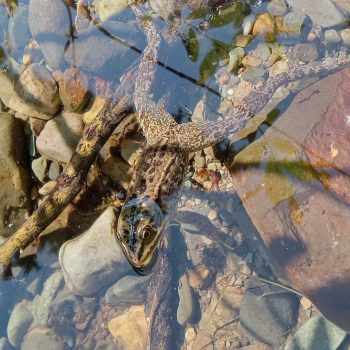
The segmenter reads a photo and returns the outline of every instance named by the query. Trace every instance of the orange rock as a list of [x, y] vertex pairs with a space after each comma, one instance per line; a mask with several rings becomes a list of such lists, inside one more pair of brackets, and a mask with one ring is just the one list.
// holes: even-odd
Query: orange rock
[[267, 41], [274, 41], [275, 39], [275, 32], [276, 34], [274, 16], [270, 14], [266, 13], [265, 13], [261, 15], [260, 15], [254, 25], [253, 30], [253, 35], [256, 36], [262, 36]]

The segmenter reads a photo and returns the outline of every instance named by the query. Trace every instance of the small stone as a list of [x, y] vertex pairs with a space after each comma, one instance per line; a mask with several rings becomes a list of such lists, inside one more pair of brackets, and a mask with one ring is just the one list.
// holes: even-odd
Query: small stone
[[263, 61], [267, 61], [271, 54], [271, 48], [264, 42], [260, 43], [259, 43], [254, 53], [256, 57], [257, 56], [260, 57]]
[[242, 63], [245, 67], [258, 67], [262, 65], [262, 59], [259, 57], [252, 55], [248, 55], [243, 58]]
[[139, 350], [141, 345], [146, 337], [148, 328], [145, 313], [145, 309], [144, 305], [136, 305], [131, 307], [127, 311], [127, 312], [111, 320], [108, 324], [108, 328], [113, 337], [121, 339], [127, 346], [127, 350]]
[[243, 48], [247, 46], [251, 41], [253, 37], [250, 35], [246, 35], [238, 34], [235, 38], [235, 44], [237, 47], [241, 47]]
[[42, 157], [39, 158], [35, 159], [32, 162], [31, 167], [33, 172], [36, 177], [40, 182], [44, 182], [44, 180], [46, 176], [47, 164], [48, 166], [46, 158]]
[[250, 33], [253, 27], [255, 20], [255, 15], [253, 14], [249, 14], [251, 15], [246, 16], [243, 21], [242, 25], [243, 35], [246, 36]]
[[179, 303], [177, 311], [177, 320], [179, 324], [184, 326], [186, 323], [190, 322], [195, 312], [194, 308], [194, 304], [192, 291], [190, 286], [188, 280], [186, 273], [180, 279], [178, 288], [179, 298]]
[[136, 137], [133, 139], [124, 139], [121, 144], [121, 153], [122, 157], [129, 165], [133, 165], [138, 157], [139, 156], [138, 151], [141, 149], [142, 145], [142, 140], [140, 137]]
[[324, 37], [327, 44], [331, 45], [334, 44], [338, 44], [341, 40], [341, 38], [338, 33], [335, 29], [329, 29], [331, 30], [326, 30], [324, 33]]
[[211, 270], [205, 267], [200, 267], [195, 270], [192, 270], [189, 274], [188, 280], [191, 287], [195, 289], [205, 289], [209, 287], [212, 281], [213, 274]]
[[311, 308], [312, 306], [312, 304], [310, 300], [305, 297], [303, 297], [300, 299], [300, 303], [305, 311], [306, 310], [307, 310]]
[[33, 316], [28, 305], [24, 302], [19, 302], [14, 308], [11, 314], [7, 327], [7, 334], [9, 342], [15, 347], [19, 347], [29, 327], [33, 320]]
[[195, 168], [199, 169], [204, 168], [206, 164], [205, 159], [201, 154], [197, 152], [194, 158]]
[[241, 75], [242, 79], [249, 82], [253, 84], [258, 84], [256, 83], [261, 82], [265, 81], [265, 75], [266, 73], [264, 69], [262, 68], [248, 68], [244, 70]]
[[302, 61], [306, 63], [317, 60], [319, 56], [319, 54], [317, 46], [315, 43], [297, 43], [294, 48], [294, 52], [297, 58]]
[[216, 211], [218, 210], [212, 209], [211, 209], [208, 214], [208, 219], [212, 221], [217, 219], [219, 216], [218, 212]]
[[50, 72], [42, 65], [35, 63], [29, 66], [21, 75], [15, 85], [15, 94], [13, 94], [9, 102], [9, 107], [20, 113], [33, 117], [46, 120], [51, 119], [53, 115], [57, 112], [60, 106], [60, 102], [57, 85]]
[[274, 41], [275, 39], [275, 26], [274, 17], [267, 13], [263, 13], [265, 14], [260, 15], [254, 25], [253, 30], [253, 35], [256, 36], [262, 36], [267, 41]]
[[350, 28], [349, 28], [342, 30], [340, 33], [341, 38], [343, 41], [344, 45], [347, 45], [345, 46], [350, 47]]
[[44, 184], [39, 190], [39, 194], [45, 196], [50, 194], [56, 189], [57, 185], [57, 181], [53, 181], [51, 180]]
[[280, 35], [282, 35], [286, 34], [286, 31], [284, 27], [284, 16], [277, 16], [275, 19], [276, 32]]
[[55, 161], [51, 162], [48, 175], [50, 180], [57, 180], [57, 179], [60, 175], [61, 171], [61, 167], [59, 163]]
[[121, 185], [124, 189], [128, 188], [131, 178], [132, 172], [132, 167], [126, 162], [122, 159], [118, 157], [108, 156], [104, 161], [101, 167], [102, 172], [106, 175], [115, 183]]
[[281, 58], [280, 57], [278, 54], [272, 53], [269, 57], [267, 61], [267, 65], [270, 67]]
[[[30, 120], [30, 128], [34, 136], [37, 137], [39, 136], [41, 132], [44, 128], [46, 124], [46, 121], [41, 119], [30, 117], [29, 122]], [[20, 113], [16, 113], [17, 116]]]
[[102, 22], [103, 22], [107, 21], [115, 16], [123, 10], [129, 6], [128, 1], [126, 0], [113, 1], [111, 0], [96, 0], [98, 1], [94, 1], [95, 9], [96, 13]]
[[267, 8], [268, 12], [272, 14], [277, 16], [281, 16], [285, 15], [288, 11], [288, 8], [284, 0], [271, 0], [273, 1], [269, 2]]
[[10, 102], [11, 97], [14, 95], [14, 83], [8, 73], [0, 69], [0, 98], [4, 105], [9, 108]]
[[283, 26], [287, 33], [295, 36], [300, 35], [303, 23], [306, 17], [304, 13], [300, 11], [294, 11], [289, 13], [284, 17]]
[[288, 63], [284, 60], [279, 60], [281, 61], [278, 61], [271, 67], [270, 72], [269, 71], [271, 77], [274, 77], [284, 73], [289, 69]]
[[196, 332], [194, 328], [192, 327], [190, 327], [186, 329], [185, 335], [185, 339], [187, 343], [192, 342], [196, 337]]
[[235, 70], [239, 66], [244, 56], [244, 52], [243, 48], [239, 47], [237, 47], [235, 48], [229, 52], [229, 61], [227, 69], [230, 70], [228, 71]]
[[34, 327], [27, 333], [23, 342], [21, 345], [21, 350], [39, 350], [44, 349], [57, 350], [61, 350], [64, 348], [64, 344], [62, 340], [53, 333], [53, 331], [48, 328], [44, 327]]

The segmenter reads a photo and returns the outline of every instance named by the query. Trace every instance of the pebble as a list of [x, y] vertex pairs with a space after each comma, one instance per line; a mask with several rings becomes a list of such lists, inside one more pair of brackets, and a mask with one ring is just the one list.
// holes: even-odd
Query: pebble
[[289, 67], [287, 61], [283, 60], [280, 60], [273, 64], [269, 72], [271, 77], [274, 77], [279, 75], [287, 71], [288, 71]]
[[212, 221], [218, 219], [219, 215], [218, 211], [215, 209], [211, 209], [208, 214], [208, 219]]
[[36, 141], [36, 145], [41, 154], [51, 160], [63, 163], [68, 163], [81, 137], [83, 130], [83, 123], [79, 114], [65, 112], [48, 121]]
[[8, 28], [8, 37], [11, 48], [15, 51], [23, 50], [30, 38], [30, 35], [28, 21], [28, 6], [20, 5], [15, 9], [13, 17], [10, 17]]
[[150, 279], [151, 275], [147, 276], [126, 276], [122, 278], [118, 281], [106, 291], [105, 298], [108, 304], [116, 305], [121, 304], [125, 305], [140, 304], [145, 302], [147, 291], [147, 286]]
[[43, 66], [35, 62], [23, 71], [15, 85], [15, 92], [11, 97], [9, 103], [10, 108], [25, 115], [46, 120], [51, 119], [53, 115], [57, 112], [60, 106], [60, 102], [57, 85], [50, 72]]
[[48, 166], [46, 158], [42, 157], [40, 157], [35, 159], [34, 159], [31, 164], [31, 167], [33, 172], [36, 177], [40, 182], [44, 182], [46, 175], [47, 166]]
[[50, 164], [48, 176], [50, 180], [57, 180], [57, 179], [60, 175], [61, 171], [61, 167], [59, 163], [55, 161], [54, 161]]
[[77, 295], [88, 296], [93, 294], [103, 288], [110, 285], [128, 273], [133, 274], [132, 269], [126, 258], [120, 246], [117, 242], [115, 238], [114, 226], [116, 225], [116, 218], [112, 208], [108, 207], [86, 232], [72, 240], [65, 243], [61, 246], [59, 253], [59, 260], [67, 287]]
[[242, 47], [242, 48], [246, 47], [250, 43], [253, 38], [251, 35], [244, 35], [238, 34], [235, 38], [235, 45], [238, 47]]
[[243, 35], [246, 36], [251, 33], [253, 26], [255, 22], [255, 15], [253, 14], [249, 14], [251, 15], [246, 16], [243, 21], [242, 24]]
[[23, 301], [15, 305], [10, 317], [7, 327], [7, 336], [10, 343], [15, 347], [19, 347], [27, 331], [33, 320], [33, 316], [27, 303]]
[[185, 339], [187, 343], [192, 342], [196, 337], [196, 330], [192, 327], [190, 327], [186, 329], [185, 334]]
[[327, 44], [331, 45], [334, 44], [338, 44], [341, 40], [341, 38], [336, 30], [332, 29], [328, 30], [327, 29], [324, 33], [324, 38]]
[[271, 54], [271, 50], [269, 46], [264, 42], [261, 43], [260, 42], [254, 52], [255, 55], [259, 57], [264, 61], [267, 61]]
[[122, 188], [127, 189], [129, 185], [131, 178], [132, 173], [132, 169], [130, 165], [122, 159], [118, 157], [108, 156], [104, 161], [101, 166], [101, 171], [111, 179], [114, 183], [119, 184]]
[[195, 312], [194, 305], [193, 294], [186, 274], [185, 274], [180, 277], [178, 289], [179, 299], [179, 303], [177, 311], [177, 320], [180, 325], [185, 325], [192, 320]]
[[300, 35], [301, 30], [306, 17], [304, 13], [301, 11], [292, 11], [285, 16], [283, 22], [283, 26], [285, 30], [288, 34], [296, 36]]
[[148, 327], [145, 314], [145, 309], [144, 305], [134, 305], [125, 313], [111, 320], [108, 324], [108, 328], [113, 337], [117, 338], [122, 340], [124, 344], [127, 344], [127, 350], [139, 350], [142, 346], [143, 343], [146, 338]]
[[323, 27], [329, 27], [341, 24], [345, 22], [346, 18], [345, 14], [340, 11], [331, 0], [317, 0], [317, 7], [314, 0], [287, 0], [288, 4], [296, 11], [301, 11], [310, 17], [314, 25], [315, 26], [319, 25]]
[[38, 326], [40, 327], [35, 327], [30, 330], [27, 334], [21, 346], [21, 350], [39, 350], [43, 349], [58, 350], [62, 350], [64, 347], [63, 341], [54, 334], [53, 331], [48, 328]]
[[126, 0], [120, 0], [116, 1], [110, 0], [96, 0], [98, 1], [94, 1], [94, 8], [98, 17], [99, 17], [102, 22], [108, 21], [109, 20], [115, 16], [123, 10], [129, 6], [128, 1]]
[[345, 46], [350, 47], [350, 28], [349, 28], [342, 30], [340, 33], [341, 38], [343, 41], [344, 45], [347, 45]]
[[8, 236], [17, 230], [26, 219], [27, 211], [29, 204], [30, 178], [24, 160], [26, 157], [26, 142], [21, 121], [17, 119], [12, 115], [7, 113], [0, 113], [0, 138], [1, 142], [0, 153], [0, 176], [2, 188], [0, 202], [0, 219], [1, 235]]
[[50, 305], [54, 299], [63, 281], [63, 277], [62, 272], [56, 271], [47, 279], [44, 285], [43, 291], [42, 291], [41, 295], [36, 295], [33, 301], [32, 306], [32, 311], [35, 323], [38, 325], [44, 326], [48, 324]]
[[267, 4], [267, 9], [269, 13], [277, 16], [281, 16], [285, 15], [288, 11], [288, 8], [284, 0], [273, 0]]
[[247, 55], [243, 58], [242, 63], [245, 67], [258, 67], [262, 65], [262, 59], [259, 57], [252, 55]]
[[294, 48], [294, 52], [297, 58], [302, 61], [306, 63], [317, 60], [319, 56], [318, 48], [316, 43], [297, 43]]
[[121, 153], [122, 157], [129, 165], [133, 165], [135, 161], [138, 157], [139, 156], [137, 152], [137, 151], [141, 149], [142, 145], [142, 141], [143, 140], [138, 137], [136, 137], [133, 139], [128, 138], [123, 140], [121, 144]]
[[270, 345], [275, 346], [281, 345], [297, 322], [297, 318], [299, 301], [295, 295], [275, 286], [270, 285], [253, 278], [251, 278], [246, 281], [246, 289], [242, 300], [240, 312], [240, 323], [243, 328], [252, 338]]
[[38, 193], [43, 196], [46, 196], [50, 194], [56, 189], [57, 185], [57, 181], [52, 180], [45, 183], [40, 189], [39, 187]]
[[227, 69], [230, 71], [231, 71], [237, 68], [240, 64], [244, 56], [244, 52], [243, 48], [239, 47], [237, 47], [235, 48], [229, 52], [229, 61]]
[[312, 304], [310, 300], [305, 297], [303, 297], [300, 299], [300, 303], [305, 311], [306, 310], [307, 310], [311, 308], [312, 306]]
[[249, 82], [253, 84], [257, 84], [258, 82], [265, 81], [265, 77], [266, 71], [262, 68], [247, 68], [242, 72], [241, 77], [244, 80]]
[[4, 105], [9, 108], [10, 99], [14, 94], [14, 84], [13, 80], [10, 75], [6, 72], [2, 70], [0, 70], [0, 98]]
[[253, 30], [253, 35], [256, 36], [261, 36], [267, 41], [274, 41], [275, 39], [275, 26], [274, 17], [268, 13], [264, 13], [259, 16], [254, 25]]
[[188, 277], [188, 281], [190, 286], [195, 289], [205, 289], [209, 287], [212, 281], [213, 277], [213, 272], [212, 270], [205, 267], [199, 267], [194, 270], [191, 270]]

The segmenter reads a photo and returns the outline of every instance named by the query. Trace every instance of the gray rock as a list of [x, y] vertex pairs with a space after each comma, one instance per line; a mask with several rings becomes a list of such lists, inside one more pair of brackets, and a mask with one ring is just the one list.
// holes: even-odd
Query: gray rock
[[118, 281], [106, 291], [105, 297], [107, 303], [112, 305], [123, 304], [130, 305], [143, 303], [145, 301], [147, 290], [147, 285], [150, 279], [151, 275], [147, 276], [126, 276], [122, 278]]
[[55, 350], [60, 350], [64, 349], [63, 341], [58, 338], [53, 332], [53, 331], [48, 328], [44, 327], [35, 327], [30, 330], [27, 334], [21, 346], [21, 350], [48, 350], [46, 349]]
[[132, 273], [132, 269], [124, 255], [120, 246], [116, 241], [114, 233], [114, 228], [116, 224], [116, 219], [112, 208], [108, 208], [103, 213], [94, 223], [88, 231], [74, 239], [65, 243], [60, 249], [59, 254], [59, 260], [63, 270], [65, 280], [68, 287], [75, 293], [79, 295], [88, 296], [111, 284], [127, 273]]
[[346, 337], [346, 332], [335, 325], [329, 321], [324, 317], [320, 313], [305, 322], [297, 331], [293, 336], [288, 342], [284, 350], [322, 349], [333, 350], [338, 349], [343, 342]]
[[296, 36], [300, 34], [302, 27], [304, 21], [306, 17], [304, 13], [301, 11], [296, 10], [289, 13], [284, 17], [283, 21], [283, 25], [287, 33], [291, 35], [295, 35]]
[[40, 182], [44, 182], [44, 180], [46, 176], [47, 164], [47, 162], [46, 158], [42, 157], [40, 157], [33, 160], [31, 166], [34, 174]]
[[317, 46], [315, 43], [297, 43], [294, 48], [294, 52], [297, 58], [302, 61], [307, 63], [308, 62], [317, 60], [319, 56], [319, 54]]
[[0, 350], [11, 350], [12, 348], [10, 344], [6, 338], [2, 337], [1, 339], [0, 337]]
[[50, 304], [54, 299], [63, 281], [63, 274], [59, 271], [55, 271], [46, 281], [42, 293], [34, 298], [32, 305], [32, 311], [35, 323], [43, 326], [47, 325], [47, 323], [49, 316]]
[[251, 337], [267, 344], [276, 346], [282, 344], [285, 340], [289, 333], [295, 325], [297, 321], [299, 300], [295, 295], [281, 288], [267, 284], [256, 279], [252, 278], [247, 281], [246, 285], [246, 289], [242, 300], [240, 312], [240, 322], [242, 327]]
[[25, 155], [26, 151], [25, 138], [22, 126], [20, 121], [10, 114], [6, 113], [0, 113], [0, 138], [1, 142], [0, 153], [0, 176], [2, 188], [0, 202], [0, 235], [8, 236], [18, 229], [20, 225], [24, 222], [29, 204], [29, 186], [30, 182], [29, 175], [25, 167]]
[[235, 48], [229, 52], [229, 57], [228, 70], [230, 71], [236, 69], [239, 65], [244, 56], [244, 52], [243, 48], [239, 47], [237, 47]]
[[347, 45], [345, 46], [350, 47], [350, 28], [349, 28], [342, 30], [340, 33], [340, 35], [343, 41], [344, 45]]
[[273, 0], [268, 4], [267, 8], [268, 12], [272, 14], [277, 16], [281, 16], [285, 15], [288, 11], [288, 8], [284, 0]]
[[11, 314], [7, 327], [7, 334], [9, 342], [15, 347], [19, 347], [29, 327], [33, 320], [33, 315], [26, 303], [20, 301], [14, 308]]
[[21, 75], [15, 86], [15, 92], [11, 97], [9, 103], [9, 107], [25, 115], [46, 120], [50, 119], [58, 110], [60, 106], [60, 103], [58, 91], [58, 87], [50, 72], [42, 65], [35, 63], [29, 66]]
[[65, 112], [48, 121], [36, 141], [37, 150], [47, 158], [58, 162], [67, 163], [70, 159], [81, 137], [83, 130], [83, 123], [79, 114]]
[[189, 284], [188, 279], [185, 273], [180, 279], [178, 288], [179, 298], [179, 303], [177, 311], [177, 320], [180, 325], [186, 325], [186, 323], [190, 322], [193, 317], [195, 312], [193, 296], [192, 290]]
[[269, 46], [264, 42], [263, 43], [259, 43], [257, 47], [254, 52], [254, 55], [261, 58], [263, 61], [267, 61], [271, 54], [271, 50]]
[[66, 65], [64, 57], [65, 46], [67, 42], [67, 38], [66, 34], [69, 33], [70, 25], [66, 7], [62, 1], [50, 0], [31, 0], [29, 3], [29, 19], [28, 17], [30, 31], [32, 35], [39, 44], [48, 65], [53, 69], [61, 69]]
[[51, 162], [48, 175], [50, 180], [56, 180], [59, 176], [61, 172], [61, 167], [59, 163], [55, 161]]
[[329, 29], [331, 30], [326, 30], [324, 33], [324, 38], [326, 42], [326, 43], [330, 45], [339, 43], [341, 40], [341, 38], [337, 31], [333, 29]]
[[246, 68], [242, 73], [241, 75], [242, 79], [249, 82], [253, 84], [256, 84], [261, 81], [265, 81], [265, 76], [266, 72], [265, 69], [261, 68]]
[[8, 26], [8, 34], [11, 47], [15, 50], [23, 50], [30, 38], [29, 28], [28, 23], [28, 6], [21, 6], [17, 7], [14, 13], [13, 17], [10, 18]]
[[340, 24], [346, 22], [346, 16], [336, 7], [332, 1], [328, 0], [317, 0], [317, 7], [314, 0], [287, 0], [288, 4], [295, 10], [302, 11], [312, 19], [314, 25], [319, 25], [323, 27], [328, 27]]
[[102, 22], [104, 22], [110, 19], [115, 16], [123, 10], [129, 6], [128, 1], [126, 0], [121, 0], [117, 1], [111, 0], [94, 0], [94, 4], [96, 13]]

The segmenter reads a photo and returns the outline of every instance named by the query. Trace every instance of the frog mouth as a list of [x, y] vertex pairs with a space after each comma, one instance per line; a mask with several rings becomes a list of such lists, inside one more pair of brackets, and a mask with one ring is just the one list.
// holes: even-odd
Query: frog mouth
[[133, 268], [133, 269], [138, 275], [145, 276], [151, 274], [158, 260], [158, 253], [159, 249], [157, 248], [156, 248], [149, 261], [140, 266], [139, 267], [134, 265], [133, 263], [129, 261], [129, 262]]

